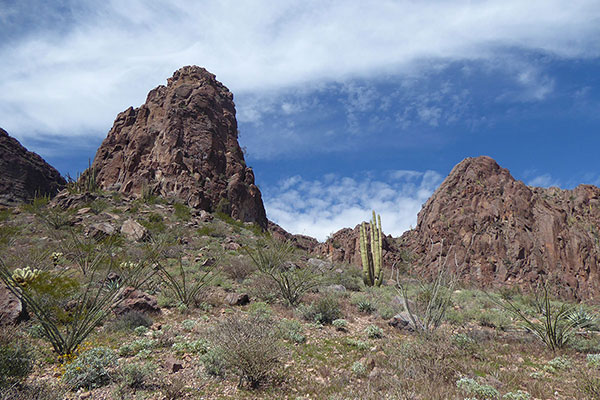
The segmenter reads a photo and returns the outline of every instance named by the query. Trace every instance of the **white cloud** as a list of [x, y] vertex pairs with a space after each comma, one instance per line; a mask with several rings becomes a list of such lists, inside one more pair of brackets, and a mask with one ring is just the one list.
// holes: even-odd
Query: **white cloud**
[[533, 177], [529, 181], [528, 179], [527, 186], [542, 187], [547, 188], [552, 186], [561, 187], [561, 186], [559, 181], [554, 179], [550, 174], [544, 174]]
[[367, 176], [359, 178], [343, 177], [332, 174], [327, 175], [317, 180], [305, 180], [298, 175], [287, 179], [275, 187], [266, 187], [263, 194], [268, 217], [290, 232], [304, 234], [315, 237], [322, 241], [330, 234], [344, 227], [353, 227], [357, 224], [370, 218], [372, 209], [381, 214], [383, 231], [387, 234], [398, 236], [411, 227], [416, 225], [416, 217], [422, 205], [431, 195], [441, 181], [441, 176], [433, 171], [422, 172], [401, 170], [403, 171], [388, 171], [384, 175], [396, 178], [388, 183]]
[[[567, 6], [560, 0], [512, 0], [475, 2], [468, 0], [417, 2], [411, 1], [380, 0], [276, 2], [264, 0], [242, 2], [230, 0], [208, 2], [184, 1], [165, 2], [142, 0], [96, 2], [89, 0], [69, 9], [72, 19], [53, 32], [46, 28], [0, 43], [0, 120], [4, 128], [18, 137], [46, 133], [68, 135], [106, 132], [118, 112], [131, 105], [141, 105], [147, 92], [182, 65], [195, 64], [206, 66], [237, 95], [305, 86], [308, 82], [342, 81], [355, 77], [372, 77], [384, 74], [419, 74], [424, 65], [433, 68], [445, 60], [500, 60], [508, 49], [540, 51], [559, 57], [596, 57], [600, 52], [599, 6], [596, 0], [572, 0]], [[552, 79], [541, 76], [531, 98], [544, 98], [552, 89]], [[439, 111], [431, 107], [421, 107], [416, 112], [432, 124], [440, 123]], [[258, 119], [260, 109], [249, 107], [240, 116], [249, 120]], [[0, 16], [15, 26], [15, 8]], [[361, 100], [369, 98], [359, 94], [357, 107], [368, 106]], [[283, 112], [293, 109], [280, 105]]]

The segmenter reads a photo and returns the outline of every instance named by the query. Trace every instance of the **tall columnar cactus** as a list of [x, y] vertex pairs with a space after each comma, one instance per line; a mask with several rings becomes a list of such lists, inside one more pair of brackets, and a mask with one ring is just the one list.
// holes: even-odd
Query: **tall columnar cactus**
[[[363, 269], [363, 280], [366, 286], [380, 286], [383, 280], [382, 259], [382, 241], [381, 218], [373, 210], [373, 218], [370, 223], [362, 222], [360, 229], [360, 247]], [[370, 235], [370, 244], [369, 242]]]

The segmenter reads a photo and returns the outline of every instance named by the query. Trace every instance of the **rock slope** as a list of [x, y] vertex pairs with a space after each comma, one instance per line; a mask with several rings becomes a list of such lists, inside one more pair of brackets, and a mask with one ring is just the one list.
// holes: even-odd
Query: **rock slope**
[[239, 220], [256, 223], [266, 229], [267, 221], [260, 191], [255, 184], [253, 171], [246, 166], [243, 153], [238, 142], [236, 114], [232, 93], [209, 72], [197, 66], [186, 66], [175, 72], [165, 86], [158, 86], [149, 93], [145, 104], [138, 108], [129, 108], [118, 115], [111, 130], [97, 152], [92, 166], [97, 174], [97, 181], [102, 188], [117, 190], [125, 194], [139, 196], [145, 191], [158, 195], [178, 197], [193, 208], [224, 212]]
[[600, 259], [600, 188], [588, 185], [581, 185], [572, 190], [534, 188], [514, 179], [507, 169], [502, 168], [490, 157], [466, 158], [457, 165], [420, 211], [416, 228], [402, 235], [402, 244], [411, 251], [415, 260], [415, 268], [423, 274], [434, 270], [442, 241], [444, 245], [444, 254], [449, 255], [447, 267], [465, 280], [480, 285], [515, 284], [526, 288], [544, 280], [556, 285], [563, 295], [591, 299], [600, 295], [599, 263]]
[[36, 195], [43, 195], [54, 196], [66, 183], [58, 171], [48, 164], [38, 155], [29, 151], [14, 138], [8, 135], [6, 131], [0, 128], [0, 204], [7, 205], [14, 205], [23, 202], [31, 201]]

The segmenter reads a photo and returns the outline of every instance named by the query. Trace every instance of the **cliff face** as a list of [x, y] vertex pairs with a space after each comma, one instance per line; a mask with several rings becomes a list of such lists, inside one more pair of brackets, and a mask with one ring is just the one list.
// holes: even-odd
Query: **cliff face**
[[7, 205], [14, 205], [23, 202], [31, 201], [36, 195], [43, 195], [54, 196], [66, 183], [58, 171], [48, 164], [38, 155], [29, 151], [14, 138], [9, 136], [7, 132], [0, 128], [0, 204]]
[[[384, 266], [388, 268], [409, 256], [412, 271], [430, 276], [437, 271], [440, 248], [448, 258], [446, 267], [465, 282], [479, 286], [517, 285], [526, 288], [545, 280], [556, 285], [564, 296], [591, 299], [600, 297], [600, 188], [583, 184], [572, 190], [550, 189], [529, 187], [513, 178], [508, 170], [501, 167], [490, 157], [466, 158], [455, 167], [420, 211], [416, 228], [403, 234], [399, 240], [387, 236], [384, 241]], [[342, 261], [360, 265], [358, 226], [353, 229], [345, 228], [335, 233], [324, 243], [315, 246], [313, 251], [334, 261]]]
[[[458, 164], [426, 203], [419, 214], [416, 228], [402, 235], [402, 244], [410, 250], [415, 258], [415, 267], [424, 274], [434, 267], [442, 241], [452, 260], [447, 266], [464, 280], [479, 285], [516, 284], [522, 286], [534, 284], [543, 279], [557, 284], [565, 295], [590, 299], [600, 295], [599, 265], [600, 259], [600, 188], [583, 184], [572, 190], [532, 188], [513, 178], [510, 173], [489, 157], [467, 158]], [[455, 253], [459, 261], [458, 266], [453, 262]]]
[[146, 103], [137, 109], [129, 108], [118, 115], [111, 130], [97, 152], [92, 166], [97, 172], [97, 181], [101, 187], [115, 189], [125, 194], [138, 195], [147, 190], [157, 195], [178, 197], [192, 207], [212, 211], [224, 212], [239, 220], [257, 223], [266, 229], [267, 221], [260, 191], [254, 182], [254, 172], [245, 165], [244, 156], [238, 142], [236, 114], [232, 93], [210, 73], [201, 67], [188, 66], [180, 69], [168, 80], [166, 86], [159, 86], [148, 93]]

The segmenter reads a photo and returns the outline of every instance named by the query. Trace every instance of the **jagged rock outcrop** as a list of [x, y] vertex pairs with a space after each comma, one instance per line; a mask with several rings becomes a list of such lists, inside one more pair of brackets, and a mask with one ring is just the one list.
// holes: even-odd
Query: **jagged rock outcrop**
[[31, 201], [37, 195], [44, 195], [53, 196], [67, 183], [58, 171], [47, 163], [38, 155], [29, 151], [14, 138], [9, 136], [7, 132], [0, 128], [0, 205], [15, 205], [19, 203]]
[[[356, 225], [354, 229], [344, 228], [332, 234], [324, 243], [320, 243], [314, 248], [313, 252], [328, 259], [333, 262], [344, 262], [360, 266], [362, 265], [360, 250], [360, 225]], [[383, 234], [382, 253], [384, 269], [390, 268], [394, 265], [398, 266], [402, 259], [402, 250], [395, 239], [388, 235]]]
[[298, 234], [292, 234], [288, 232], [281, 227], [277, 224], [271, 221], [268, 221], [268, 230], [275, 239], [282, 240], [286, 240], [291, 242], [294, 246], [298, 248], [309, 252], [313, 252], [319, 245], [318, 240], [312, 237], [304, 235]]
[[148, 93], [146, 103], [137, 109], [130, 108], [118, 115], [111, 130], [97, 152], [92, 167], [96, 172], [97, 183], [103, 188], [118, 190], [124, 194], [140, 196], [146, 190], [158, 195], [178, 197], [192, 207], [209, 211], [219, 211], [224, 212], [239, 220], [257, 223], [266, 229], [267, 221], [260, 191], [255, 184], [253, 171], [246, 166], [243, 153], [238, 142], [236, 114], [232, 93], [209, 72], [197, 66], [186, 66], [175, 72], [165, 86], [159, 86]]
[[599, 265], [600, 261], [600, 188], [583, 184], [572, 190], [534, 188], [514, 179], [507, 169], [502, 168], [490, 157], [466, 158], [457, 165], [420, 211], [416, 228], [403, 234], [401, 241], [412, 253], [416, 270], [426, 274], [435, 270], [442, 241], [445, 255], [449, 255], [447, 267], [466, 281], [482, 286], [504, 284], [528, 286], [546, 279], [557, 285], [562, 294], [580, 298], [592, 299], [600, 295]]

